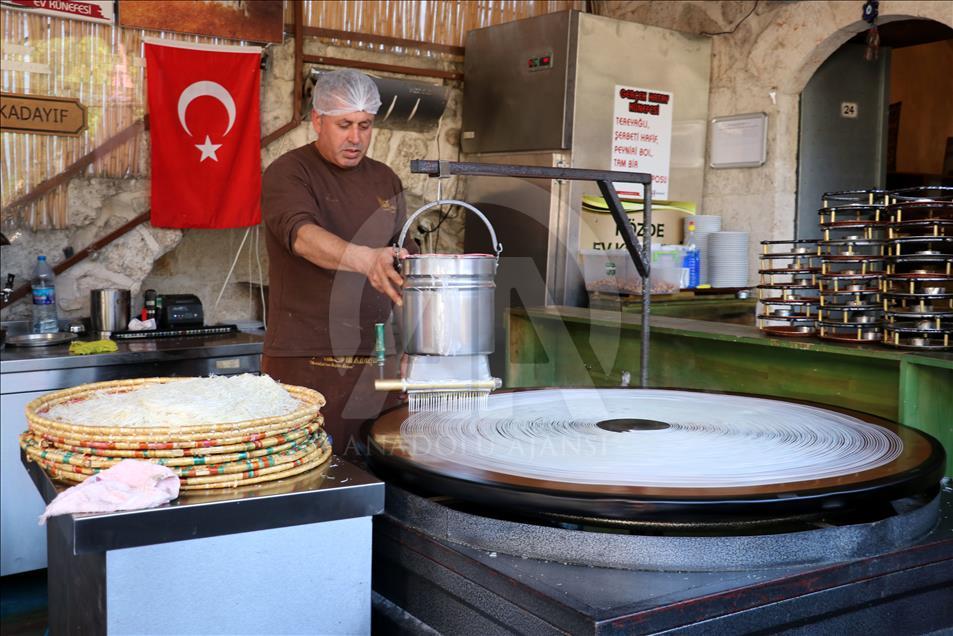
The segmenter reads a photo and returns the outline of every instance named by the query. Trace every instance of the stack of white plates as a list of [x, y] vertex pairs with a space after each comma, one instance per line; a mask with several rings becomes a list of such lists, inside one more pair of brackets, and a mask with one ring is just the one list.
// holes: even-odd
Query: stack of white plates
[[695, 233], [695, 239], [699, 252], [700, 265], [699, 270], [699, 284], [705, 284], [710, 283], [710, 271], [708, 255], [709, 251], [708, 246], [708, 237], [713, 232], [717, 232], [721, 230], [721, 217], [716, 215], [694, 215], [686, 217], [683, 221], [684, 225], [684, 236], [687, 236], [689, 221], [694, 221], [696, 226]]
[[711, 233], [708, 237], [709, 263], [711, 279], [710, 283], [713, 288], [727, 288], [746, 287], [748, 283], [748, 244], [749, 236], [748, 232], [738, 232], [724, 231]]

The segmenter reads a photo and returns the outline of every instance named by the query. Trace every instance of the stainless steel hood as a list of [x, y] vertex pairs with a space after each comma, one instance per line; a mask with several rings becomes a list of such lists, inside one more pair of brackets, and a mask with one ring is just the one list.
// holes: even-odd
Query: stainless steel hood
[[569, 149], [572, 141], [573, 97], [579, 12], [565, 11], [470, 31], [466, 43], [462, 149], [467, 153], [512, 152]]

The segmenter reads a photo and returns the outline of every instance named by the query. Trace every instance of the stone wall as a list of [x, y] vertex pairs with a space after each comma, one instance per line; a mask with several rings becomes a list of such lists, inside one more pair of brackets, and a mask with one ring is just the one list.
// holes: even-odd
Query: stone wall
[[[131, 288], [134, 307], [140, 307], [142, 291], [151, 287], [162, 293], [197, 293], [205, 306], [207, 323], [260, 319], [260, 305], [256, 297], [259, 259], [267, 283], [267, 256], [262, 235], [256, 244], [253, 231], [238, 257], [235, 271], [217, 307], [215, 303], [246, 230], [160, 230], [144, 224], [104, 249], [100, 254], [71, 268], [57, 279], [58, 308], [61, 319], [89, 314], [89, 290], [99, 287]], [[24, 229], [14, 233], [12, 246], [2, 248], [2, 274], [15, 273], [18, 284], [27, 281], [38, 254], [46, 254], [52, 264], [62, 260], [62, 250], [69, 245], [78, 250], [149, 208], [149, 179], [77, 179], [69, 187], [70, 228], [64, 230], [33, 232]], [[409, 173], [409, 160], [415, 158], [458, 159], [462, 86], [451, 82], [450, 99], [438, 126], [424, 132], [411, 132], [379, 127], [375, 132], [369, 155], [390, 165], [403, 180], [410, 211], [436, 196], [436, 180]], [[294, 75], [294, 39], [288, 38], [281, 46], [270, 47], [270, 65], [262, 77], [261, 116], [263, 134], [281, 127], [291, 118]], [[404, 56], [332, 46], [311, 38], [305, 42], [305, 53], [404, 65], [409, 63]], [[285, 152], [315, 139], [309, 120], [262, 150], [262, 168]], [[450, 217], [440, 227], [438, 249], [453, 251], [462, 241], [462, 218]], [[459, 71], [462, 64], [419, 56], [408, 64]], [[3, 311], [3, 319], [28, 318], [32, 309], [28, 297]], [[455, 194], [456, 184], [447, 184], [444, 194]], [[431, 218], [422, 221], [434, 225]]]
[[[33, 231], [20, 229], [8, 234], [11, 244], [2, 248], [2, 275], [16, 274], [15, 286], [28, 282], [38, 254], [44, 254], [51, 264], [64, 259], [64, 249], [71, 248], [77, 251], [109, 233], [149, 208], [149, 179], [73, 179], [68, 189], [70, 227], [62, 230]], [[73, 318], [89, 315], [89, 290], [107, 287], [129, 288], [135, 296], [139, 294], [142, 282], [153, 268], [153, 263], [178, 245], [182, 237], [182, 231], [155, 228], [144, 223], [99, 252], [94, 254], [57, 277], [57, 305], [60, 318]], [[28, 319], [31, 314], [30, 295], [2, 311], [3, 320]]]
[[[617, 1], [596, 3], [602, 15], [713, 37], [709, 111], [711, 117], [763, 111], [769, 115], [767, 161], [761, 168], [706, 170], [702, 213], [722, 215], [725, 230], [743, 230], [751, 232], [751, 281], [756, 280], [758, 241], [792, 239], [794, 231], [800, 91], [823, 61], [854, 35], [868, 28], [861, 18], [862, 1], [824, 2], [717, 2], [693, 1], [667, 2]], [[882, 0], [879, 6], [880, 22], [922, 17], [953, 26], [953, 3], [946, 1]]]

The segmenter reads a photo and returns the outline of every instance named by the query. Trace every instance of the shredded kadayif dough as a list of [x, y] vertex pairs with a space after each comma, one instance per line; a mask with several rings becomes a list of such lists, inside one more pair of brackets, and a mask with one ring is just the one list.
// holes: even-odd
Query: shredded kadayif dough
[[299, 408], [299, 402], [270, 377], [244, 374], [236, 376], [215, 376], [148, 385], [131, 391], [120, 393], [100, 391], [83, 400], [54, 406], [44, 415], [51, 419], [70, 424], [90, 426], [139, 427], [226, 423], [284, 415]]

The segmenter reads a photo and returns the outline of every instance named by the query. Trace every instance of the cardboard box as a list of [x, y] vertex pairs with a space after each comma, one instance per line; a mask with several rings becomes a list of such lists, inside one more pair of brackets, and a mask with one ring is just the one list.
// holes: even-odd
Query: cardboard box
[[[625, 246], [614, 220], [601, 198], [591, 197], [584, 197], [581, 212], [579, 242], [578, 249], [583, 250], [624, 250]], [[653, 203], [651, 236], [653, 243], [680, 244], [683, 238], [683, 219], [694, 212], [694, 204], [681, 202], [660, 202]], [[623, 206], [641, 244], [645, 229], [641, 203], [625, 201]]]

